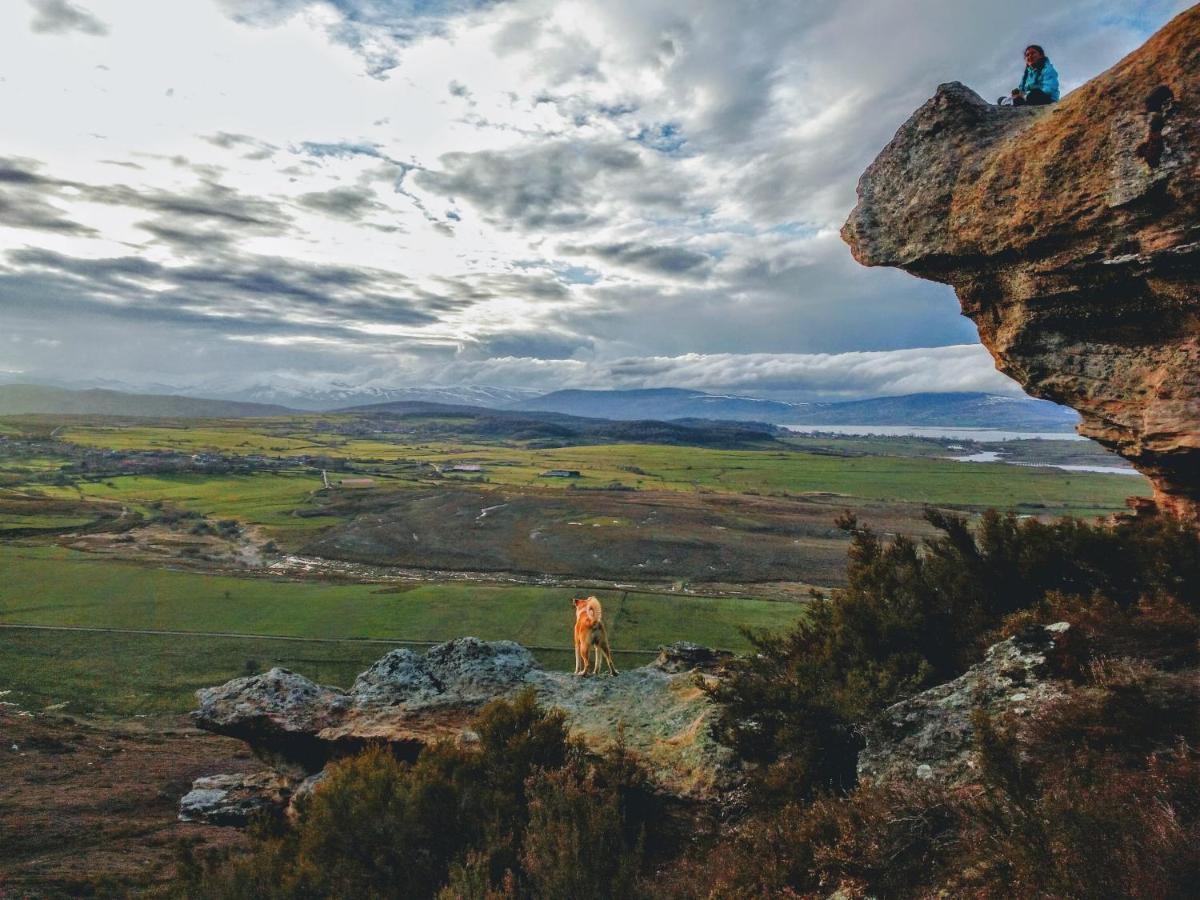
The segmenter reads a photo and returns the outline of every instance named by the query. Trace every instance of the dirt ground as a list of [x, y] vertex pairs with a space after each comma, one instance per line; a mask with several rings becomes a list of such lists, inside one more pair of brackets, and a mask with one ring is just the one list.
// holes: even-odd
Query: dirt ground
[[196, 730], [185, 717], [115, 722], [23, 713], [10, 706], [0, 706], [0, 899], [89, 896], [165, 895], [173, 878], [177, 848], [182, 840], [213, 848], [239, 844], [245, 839], [238, 829], [183, 823], [177, 820], [178, 801], [196, 777], [213, 773], [254, 771], [263, 768], [242, 743]]

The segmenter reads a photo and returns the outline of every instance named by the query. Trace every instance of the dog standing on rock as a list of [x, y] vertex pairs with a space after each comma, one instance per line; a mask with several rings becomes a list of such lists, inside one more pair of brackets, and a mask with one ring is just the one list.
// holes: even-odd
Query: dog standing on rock
[[590, 656], [594, 650], [595, 656], [595, 664], [591, 674], [599, 674], [601, 654], [607, 663], [610, 675], [614, 676], [618, 674], [614, 666], [605, 626], [602, 620], [602, 608], [599, 600], [594, 596], [583, 598], [573, 598], [576, 616], [574, 632], [575, 662], [575, 675], [588, 675]]

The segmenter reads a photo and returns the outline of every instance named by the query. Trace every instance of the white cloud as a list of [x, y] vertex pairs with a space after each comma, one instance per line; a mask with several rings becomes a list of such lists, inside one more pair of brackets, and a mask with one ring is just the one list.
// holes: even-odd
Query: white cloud
[[[1104, 69], [1184, 5], [1174, 0], [1147, 0], [1118, 15], [1106, 0], [1065, 0], [1017, 15], [1000, 0], [864, 0], [860, 4], [649, 0], [271, 0], [136, 4], [121, 0], [0, 5], [0, 108], [5, 109], [5, 158], [0, 165], [0, 330], [29, 338], [0, 349], [0, 367], [63, 377], [85, 360], [100, 374], [255, 378], [302, 369], [359, 379], [500, 381], [542, 387], [653, 383], [755, 390], [903, 392], [916, 384], [1011, 387], [959, 346], [975, 337], [947, 289], [892, 272], [858, 268], [837, 237], [858, 175], [903, 119], [944, 80], [961, 78], [991, 97], [1010, 87], [1029, 39], [1045, 44], [1069, 87]], [[61, 340], [33, 355], [32, 340]]]

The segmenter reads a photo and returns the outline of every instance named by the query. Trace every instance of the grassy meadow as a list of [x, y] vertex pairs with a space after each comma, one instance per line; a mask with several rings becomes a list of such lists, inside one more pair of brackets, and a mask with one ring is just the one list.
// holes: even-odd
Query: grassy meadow
[[[570, 667], [571, 590], [542, 587], [465, 584], [351, 584], [208, 575], [141, 566], [56, 547], [0, 545], [0, 624], [196, 633], [191, 635], [141, 635], [107, 632], [56, 632], [0, 628], [0, 685], [51, 702], [89, 703], [102, 710], [127, 713], [188, 709], [191, 690], [245, 673], [247, 659], [288, 666], [316, 678], [347, 686], [354, 675], [392, 646], [441, 641], [467, 634], [490, 640], [510, 639], [538, 649], [548, 666]], [[661, 644], [683, 639], [739, 651], [748, 646], [740, 628], [783, 628], [797, 621], [802, 605], [745, 598], [714, 598], [600, 590], [613, 647], [627, 655], [642, 650], [641, 663]], [[141, 710], [135, 697], [153, 698]]]
[[[620, 486], [644, 490], [711, 491], [726, 493], [830, 493], [882, 501], [918, 501], [938, 505], [1092, 516], [1122, 509], [1127, 495], [1150, 493], [1146, 480], [1111, 474], [1070, 472], [1051, 468], [958, 462], [933, 456], [929, 441], [898, 439], [894, 455], [888, 448], [894, 439], [850, 439], [844, 456], [819, 451], [813, 440], [793, 439], [759, 449], [719, 449], [655, 444], [601, 444], [535, 449], [514, 441], [411, 440], [401, 432], [367, 440], [330, 435], [316, 428], [317, 417], [163, 425], [71, 425], [59, 437], [82, 446], [122, 450], [168, 450], [284, 456], [317, 455], [350, 461], [356, 469], [377, 479], [381, 487], [426, 480], [434, 467], [445, 470], [456, 464], [478, 464], [486, 483], [556, 489]], [[214, 479], [210, 490], [197, 482], [146, 479], [128, 475], [78, 487], [87, 495], [118, 500], [168, 499], [194, 509], [280, 527], [297, 524], [286, 521], [287, 511], [319, 486], [319, 474], [312, 468], [294, 474], [264, 473], [237, 480]], [[540, 473], [555, 468], [580, 470], [582, 479], [544, 479]], [[445, 473], [445, 480], [474, 481], [480, 476]]]

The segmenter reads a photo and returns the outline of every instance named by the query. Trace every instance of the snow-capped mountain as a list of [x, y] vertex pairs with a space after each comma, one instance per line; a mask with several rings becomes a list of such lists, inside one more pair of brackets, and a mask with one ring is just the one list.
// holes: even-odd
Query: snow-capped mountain
[[322, 411], [389, 402], [414, 401], [500, 408], [532, 398], [541, 392], [533, 390], [472, 385], [401, 387], [331, 382], [317, 385], [294, 385], [262, 384], [233, 389], [205, 388], [197, 389], [205, 395], [250, 402], [276, 404], [304, 410]]
[[563, 390], [514, 404], [514, 408], [548, 411], [611, 419], [712, 419], [758, 421], [801, 428], [805, 425], [868, 425], [994, 428], [1033, 431], [1071, 431], [1079, 418], [1074, 411], [1043, 400], [978, 393], [924, 393], [850, 401], [799, 403], [681, 389], [650, 389], [646, 390], [597, 391]]

